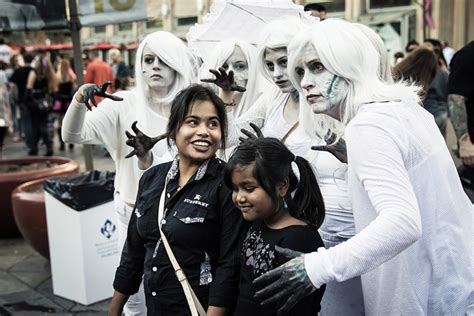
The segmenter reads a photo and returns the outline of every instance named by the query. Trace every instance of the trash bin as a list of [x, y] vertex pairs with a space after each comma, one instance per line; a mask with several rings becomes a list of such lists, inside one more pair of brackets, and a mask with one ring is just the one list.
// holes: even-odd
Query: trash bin
[[49, 179], [44, 183], [46, 212], [53, 290], [54, 294], [85, 305], [91, 304], [111, 297], [113, 293], [113, 280], [121, 252], [118, 248], [117, 219], [113, 204], [114, 184], [114, 172], [93, 171], [73, 176]]

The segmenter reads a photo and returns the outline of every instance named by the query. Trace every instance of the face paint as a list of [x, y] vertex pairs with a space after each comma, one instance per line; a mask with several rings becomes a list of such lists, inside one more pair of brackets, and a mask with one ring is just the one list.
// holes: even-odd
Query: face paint
[[349, 87], [346, 81], [342, 78], [328, 71], [321, 62], [317, 53], [313, 46], [308, 44], [302, 51], [297, 61], [295, 71], [300, 81], [301, 86], [303, 90], [303, 94], [314, 113], [324, 113], [338, 119], [340, 118], [340, 107], [348, 92]]
[[144, 80], [151, 90], [164, 90], [168, 91], [174, 83], [176, 78], [176, 71], [163, 62], [148, 46], [145, 46], [143, 51], [142, 64], [142, 74]]
[[266, 68], [268, 72], [272, 77], [273, 82], [278, 86], [283, 93], [289, 93], [295, 90], [288, 77], [287, 64], [287, 52], [286, 48], [275, 48], [277, 49], [266, 48], [265, 51], [264, 63]]
[[234, 50], [230, 57], [229, 57], [222, 66], [228, 73], [231, 69], [234, 73], [234, 79], [238, 86], [246, 87], [248, 80], [248, 63], [244, 54], [241, 48], [237, 46], [235, 46]]

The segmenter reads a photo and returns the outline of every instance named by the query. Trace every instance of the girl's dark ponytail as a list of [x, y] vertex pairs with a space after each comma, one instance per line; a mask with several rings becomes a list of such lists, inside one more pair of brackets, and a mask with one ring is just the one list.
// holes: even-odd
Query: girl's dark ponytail
[[309, 162], [305, 159], [295, 155], [295, 162], [298, 167], [300, 176], [292, 202], [291, 210], [296, 214], [291, 214], [295, 217], [307, 220], [309, 222], [319, 228], [323, 222], [325, 215], [325, 208], [323, 198], [321, 192], [312, 168]]

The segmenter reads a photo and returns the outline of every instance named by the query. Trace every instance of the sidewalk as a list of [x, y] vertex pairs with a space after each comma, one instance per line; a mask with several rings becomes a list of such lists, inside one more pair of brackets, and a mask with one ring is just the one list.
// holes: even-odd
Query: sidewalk
[[[47, 314], [62, 315], [107, 315], [109, 300], [87, 306], [53, 295], [50, 267], [49, 261], [41, 256], [22, 239], [0, 239], [0, 316], [17, 315], [43, 315]], [[98, 146], [93, 147], [94, 168], [98, 170], [114, 170], [114, 165], [112, 159], [104, 155], [105, 151]], [[2, 159], [18, 158], [26, 156], [26, 150], [23, 142], [13, 143], [9, 138], [5, 147]], [[58, 149], [57, 141], [55, 147], [55, 155], [73, 158], [80, 164], [80, 171], [85, 171], [85, 168], [81, 145], [76, 145], [73, 152], [66, 148], [62, 153]], [[45, 148], [40, 148], [40, 153], [44, 152]]]

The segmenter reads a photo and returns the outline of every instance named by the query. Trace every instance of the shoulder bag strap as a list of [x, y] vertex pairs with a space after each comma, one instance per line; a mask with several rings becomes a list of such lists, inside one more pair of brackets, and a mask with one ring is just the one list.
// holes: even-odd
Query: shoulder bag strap
[[158, 214], [158, 225], [162, 241], [172, 265], [175, 271], [175, 273], [182, 287], [188, 303], [192, 316], [205, 316], [206, 312], [202, 306], [185, 275], [178, 263], [171, 248], [165, 235], [161, 229], [161, 221], [164, 215], [164, 204], [168, 179], [166, 179], [164, 188], [161, 194], [159, 205]]

